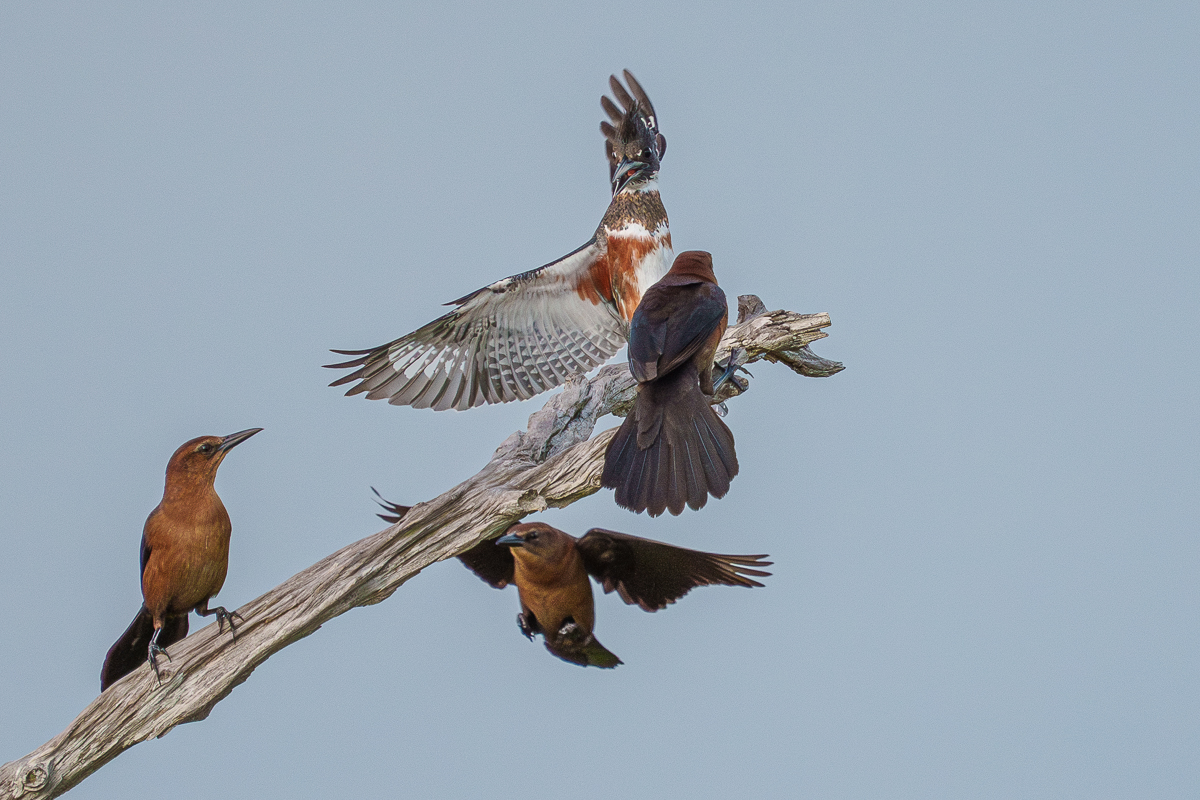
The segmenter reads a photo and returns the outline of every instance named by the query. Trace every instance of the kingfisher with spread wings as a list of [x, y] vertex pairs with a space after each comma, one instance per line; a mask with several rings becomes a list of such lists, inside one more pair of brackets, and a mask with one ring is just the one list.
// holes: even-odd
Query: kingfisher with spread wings
[[574, 251], [539, 268], [505, 278], [456, 300], [453, 311], [405, 336], [379, 347], [358, 351], [332, 351], [355, 358], [327, 367], [355, 370], [330, 384], [336, 386], [353, 383], [346, 393], [421, 408], [463, 410], [484, 404], [529, 399], [605, 362], [626, 343], [630, 321], [643, 293], [664, 276], [674, 259], [667, 215], [659, 194], [657, 176], [666, 145], [653, 105], [630, 71], [623, 72], [627, 89], [615, 75], [609, 81], [616, 102], [604, 96], [600, 102], [610, 121], [601, 122], [614, 197], [591, 239]]

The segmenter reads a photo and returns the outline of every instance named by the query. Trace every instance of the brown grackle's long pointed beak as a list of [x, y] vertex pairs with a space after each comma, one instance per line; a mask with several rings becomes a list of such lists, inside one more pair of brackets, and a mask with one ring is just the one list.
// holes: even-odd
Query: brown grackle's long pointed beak
[[238, 432], [222, 437], [222, 441], [218, 448], [218, 452], [224, 453], [246, 440], [257, 433], [263, 430], [262, 428], [253, 428]]

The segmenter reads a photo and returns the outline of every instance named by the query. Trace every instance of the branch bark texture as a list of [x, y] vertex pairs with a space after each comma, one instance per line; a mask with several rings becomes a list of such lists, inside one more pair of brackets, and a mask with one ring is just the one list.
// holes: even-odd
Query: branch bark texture
[[[509, 435], [479, 473], [432, 500], [416, 505], [398, 524], [343, 548], [237, 610], [242, 618], [235, 643], [211, 624], [171, 647], [171, 662], [160, 658], [161, 685], [144, 665], [95, 698], [63, 732], [30, 754], [0, 767], [0, 800], [42, 800], [59, 796], [134, 744], [164, 735], [177, 725], [200, 720], [272, 654], [317, 630], [322, 624], [356, 607], [380, 602], [429, 564], [457, 555], [485, 539], [497, 536], [520, 518], [547, 508], [566, 506], [599, 490], [605, 449], [614, 432], [610, 429], [591, 438], [598, 419], [608, 413], [624, 416], [635, 397], [635, 383], [625, 365], [609, 365], [592, 378], [574, 378], [529, 419], [528, 430]], [[786, 311], [767, 312], [756, 296], [739, 297], [739, 324], [726, 331], [717, 359], [735, 351], [739, 364], [765, 360], [783, 363], [802, 375], [822, 377], [838, 373], [844, 366], [812, 354], [807, 347], [831, 324], [828, 314], [802, 315]], [[746, 390], [746, 380], [728, 381], [717, 402]]]

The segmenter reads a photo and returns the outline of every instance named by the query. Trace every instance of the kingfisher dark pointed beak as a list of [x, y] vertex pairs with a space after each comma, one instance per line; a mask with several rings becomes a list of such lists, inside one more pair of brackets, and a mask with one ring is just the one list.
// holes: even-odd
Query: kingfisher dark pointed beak
[[503, 545], [511, 547], [516, 546], [520, 546], [524, 544], [523, 538], [517, 534], [507, 534], [495, 540], [496, 545]]
[[225, 453], [257, 433], [263, 430], [262, 428], [252, 428], [235, 433], [222, 437], [222, 441], [218, 448], [218, 453]]
[[631, 160], [627, 159], [620, 162], [614, 172], [612, 181], [613, 185], [613, 194], [619, 193], [632, 179], [638, 175], [649, 166], [646, 162], [638, 160]]

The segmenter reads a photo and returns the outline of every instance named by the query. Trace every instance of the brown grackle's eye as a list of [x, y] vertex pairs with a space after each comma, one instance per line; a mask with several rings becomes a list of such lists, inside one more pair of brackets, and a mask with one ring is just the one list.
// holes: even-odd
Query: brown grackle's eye
[[537, 539], [538, 535], [536, 531], [529, 531], [525, 537], [525, 541], [531, 541]]
[[214, 452], [215, 448], [211, 443], [204, 443], [198, 448], [198, 452], [203, 454], [208, 455]]

